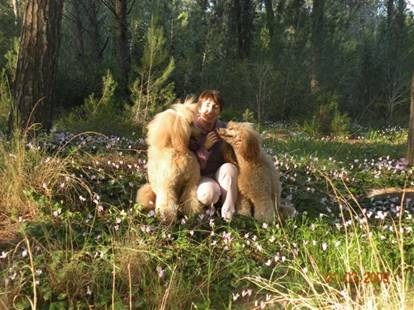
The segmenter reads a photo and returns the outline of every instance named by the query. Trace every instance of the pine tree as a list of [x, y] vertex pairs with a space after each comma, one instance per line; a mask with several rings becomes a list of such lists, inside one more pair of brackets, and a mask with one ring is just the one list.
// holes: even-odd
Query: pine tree
[[[14, 85], [15, 112], [10, 115], [16, 117], [20, 127], [25, 128], [34, 123], [40, 123], [46, 128], [50, 128], [51, 124], [54, 98], [54, 84], [56, 75], [57, 57], [60, 38], [60, 26], [63, 7], [63, 0], [29, 0], [26, 1], [20, 46]], [[10, 125], [15, 122], [11, 118]]]
[[173, 91], [174, 87], [174, 83], [168, 81], [175, 67], [174, 59], [170, 57], [166, 47], [166, 43], [163, 28], [157, 24], [153, 19], [147, 33], [147, 39], [140, 65], [137, 70], [138, 76], [131, 86], [131, 93], [133, 104], [131, 110], [131, 114], [134, 122], [144, 125], [152, 115], [153, 115], [161, 108], [169, 104], [174, 100], [175, 96]]

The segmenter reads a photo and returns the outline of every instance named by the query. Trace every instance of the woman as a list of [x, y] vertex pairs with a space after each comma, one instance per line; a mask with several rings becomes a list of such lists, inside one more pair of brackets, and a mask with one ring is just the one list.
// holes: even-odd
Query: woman
[[226, 124], [218, 119], [224, 104], [217, 90], [205, 90], [200, 94], [197, 105], [198, 107], [198, 112], [195, 116], [194, 126], [199, 130], [199, 134], [191, 140], [190, 147], [197, 155], [200, 165], [202, 177], [197, 190], [197, 196], [199, 201], [206, 206], [213, 206], [221, 197], [222, 205], [221, 215], [226, 220], [230, 220], [235, 212], [235, 206], [237, 198], [237, 182], [238, 170], [236, 166], [231, 163], [226, 163], [222, 151], [222, 146], [223, 142], [219, 137], [216, 131], [217, 128], [225, 128]]

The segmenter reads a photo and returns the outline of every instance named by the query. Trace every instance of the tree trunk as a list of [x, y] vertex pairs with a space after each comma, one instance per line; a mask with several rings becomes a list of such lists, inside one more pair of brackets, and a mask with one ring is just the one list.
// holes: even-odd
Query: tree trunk
[[254, 19], [254, 4], [252, 0], [233, 0], [230, 2], [229, 23], [230, 21], [229, 28], [229, 36], [234, 36], [236, 39], [238, 57], [241, 59], [245, 59], [249, 56], [249, 52], [251, 44], [252, 38]]
[[266, 14], [267, 27], [268, 27], [271, 45], [272, 47], [273, 45], [273, 41], [274, 23], [274, 13], [272, 5], [272, 0], [265, 0]]
[[[53, 103], [54, 97], [54, 89], [59, 41], [60, 26], [63, 6], [63, 0], [27, 0], [25, 3], [22, 32], [20, 39], [20, 45], [15, 78], [13, 88], [14, 102], [18, 125], [23, 129], [33, 123], [41, 123], [45, 129], [49, 129], [51, 125]], [[12, 112], [12, 121], [15, 119]]]
[[84, 60], [86, 55], [85, 52], [85, 46], [83, 32], [83, 24], [79, 4], [77, 1], [73, 1], [72, 4], [72, 8], [74, 12], [75, 21], [76, 33], [76, 37], [78, 45], [78, 49], [77, 58], [80, 61]]
[[12, 4], [13, 10], [15, 17], [15, 21], [16, 25], [20, 25], [21, 17], [20, 7], [21, 5], [19, 0], [12, 0]]
[[100, 24], [98, 18], [98, 14], [100, 7], [98, 1], [94, 0], [87, 0], [88, 2], [84, 5], [88, 7], [88, 17], [90, 26], [90, 38], [91, 54], [93, 58], [96, 62], [100, 62], [103, 56], [103, 47], [101, 50], [100, 43], [101, 39], [100, 28]]
[[387, 0], [386, 6], [387, 14], [387, 26], [389, 30], [392, 26], [392, 23], [394, 15], [394, 0]]
[[116, 21], [117, 41], [117, 53], [118, 61], [121, 71], [122, 76], [120, 83], [120, 87], [123, 92], [127, 92], [128, 88], [128, 80], [130, 68], [130, 60], [128, 42], [128, 34], [127, 11], [127, 0], [115, 0], [115, 17]]
[[238, 54], [241, 59], [244, 57], [243, 45], [242, 38], [242, 16], [240, 0], [235, 0], [233, 1], [233, 5], [235, 20], [236, 27], [237, 41], [237, 48]]
[[312, 48], [312, 57], [310, 77], [310, 86], [312, 93], [319, 88], [319, 79], [318, 74], [319, 68], [321, 61], [321, 56], [323, 47], [324, 39], [323, 37], [324, 33], [324, 4], [325, 0], [313, 0], [312, 17], [312, 32], [311, 36]]
[[412, 73], [411, 86], [411, 95], [410, 116], [409, 123], [408, 140], [408, 148], [407, 157], [408, 163], [411, 167], [412, 166], [414, 165], [414, 72]]

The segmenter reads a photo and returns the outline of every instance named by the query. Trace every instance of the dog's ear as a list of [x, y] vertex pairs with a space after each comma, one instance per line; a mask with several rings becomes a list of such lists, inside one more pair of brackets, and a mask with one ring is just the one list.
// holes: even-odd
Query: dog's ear
[[224, 141], [223, 142], [221, 147], [221, 151], [225, 162], [231, 163], [237, 166], [238, 166], [237, 158], [236, 158], [234, 150], [232, 146], [228, 143]]
[[184, 151], [188, 148], [189, 141], [191, 133], [191, 129], [188, 122], [180, 112], [170, 109], [156, 115], [154, 119], [149, 123], [147, 141], [148, 145], [160, 148], [168, 148], [172, 147], [177, 150]]
[[258, 157], [260, 153], [260, 142], [258, 138], [253, 129], [250, 128], [246, 126], [242, 126], [241, 128], [240, 126], [241, 141], [240, 148], [240, 152], [243, 157], [244, 158], [249, 161], [255, 161]]
[[176, 117], [176, 113], [172, 110], [167, 110], [156, 115], [152, 121], [148, 124], [148, 128], [147, 141], [148, 145], [160, 148], [172, 147], [171, 127], [174, 122]]
[[[185, 119], [177, 113], [176, 112], [175, 118], [173, 122], [171, 127], [169, 129], [171, 137], [172, 144], [172, 148], [173, 147], [178, 150], [185, 151], [188, 149], [190, 137], [191, 135], [191, 127]], [[165, 124], [166, 127], [170, 126], [167, 124]]]

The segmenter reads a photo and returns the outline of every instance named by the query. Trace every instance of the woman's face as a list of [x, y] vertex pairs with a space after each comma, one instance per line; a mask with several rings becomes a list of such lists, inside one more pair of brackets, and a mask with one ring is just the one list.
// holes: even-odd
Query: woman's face
[[206, 99], [201, 102], [201, 104], [199, 108], [199, 113], [202, 120], [208, 123], [214, 123], [217, 119], [220, 113], [220, 105], [209, 99]]

